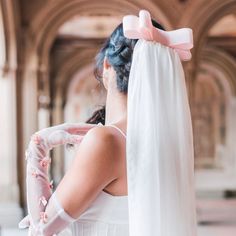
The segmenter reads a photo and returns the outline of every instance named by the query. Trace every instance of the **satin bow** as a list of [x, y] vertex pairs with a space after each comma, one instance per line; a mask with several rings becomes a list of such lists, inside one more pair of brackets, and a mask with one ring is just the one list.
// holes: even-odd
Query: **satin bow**
[[132, 15], [128, 15], [123, 17], [123, 26], [124, 36], [131, 39], [144, 39], [150, 41], [155, 41], [160, 43], [171, 48], [175, 49], [179, 56], [181, 60], [186, 61], [191, 60], [191, 54], [190, 49], [193, 48], [193, 40], [192, 29], [188, 28], [181, 28], [176, 30], [170, 31], [165, 31], [157, 28], [153, 26], [150, 14], [147, 10], [141, 10], [139, 13], [139, 17]]

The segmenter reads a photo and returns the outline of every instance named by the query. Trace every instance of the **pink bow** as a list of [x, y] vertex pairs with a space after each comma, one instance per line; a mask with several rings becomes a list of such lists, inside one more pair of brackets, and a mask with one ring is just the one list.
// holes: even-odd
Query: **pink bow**
[[172, 48], [178, 53], [181, 60], [186, 61], [191, 59], [191, 54], [190, 49], [193, 48], [193, 40], [192, 29], [188, 28], [182, 28], [177, 30], [169, 31], [165, 31], [157, 28], [152, 25], [151, 17], [149, 12], [145, 10], [141, 10], [139, 13], [139, 17], [132, 15], [128, 15], [123, 17], [123, 26], [124, 36], [131, 39], [144, 39], [150, 41], [155, 41]]

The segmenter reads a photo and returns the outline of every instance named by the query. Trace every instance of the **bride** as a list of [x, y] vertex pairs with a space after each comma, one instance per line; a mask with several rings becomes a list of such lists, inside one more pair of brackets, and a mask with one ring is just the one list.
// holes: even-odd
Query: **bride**
[[[29, 227], [28, 235], [52, 236], [60, 233], [67, 228], [71, 228], [72, 236], [196, 236], [196, 231], [193, 168], [192, 128], [183, 70], [180, 60], [187, 60], [191, 59], [192, 37], [192, 30], [185, 28], [174, 31], [164, 31], [163, 27], [151, 18], [149, 12], [141, 10], [138, 17], [130, 15], [123, 17], [123, 21], [113, 32], [96, 56], [96, 76], [103, 84], [107, 91], [106, 105], [104, 109], [97, 111], [87, 123], [69, 124], [63, 124], [38, 131], [32, 137], [26, 153], [27, 165], [27, 197], [28, 215], [20, 223], [20, 228]], [[48, 174], [51, 159], [49, 155], [52, 148], [64, 144], [79, 145], [77, 153], [72, 164], [54, 192]]]

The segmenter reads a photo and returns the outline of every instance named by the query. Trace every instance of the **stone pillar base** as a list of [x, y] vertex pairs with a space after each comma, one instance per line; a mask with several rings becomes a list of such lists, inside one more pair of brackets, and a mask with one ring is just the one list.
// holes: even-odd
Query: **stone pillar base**
[[198, 198], [197, 203], [197, 218], [199, 223], [217, 223], [236, 223], [236, 199], [230, 199], [232, 200], [226, 199], [203, 199], [199, 200]]

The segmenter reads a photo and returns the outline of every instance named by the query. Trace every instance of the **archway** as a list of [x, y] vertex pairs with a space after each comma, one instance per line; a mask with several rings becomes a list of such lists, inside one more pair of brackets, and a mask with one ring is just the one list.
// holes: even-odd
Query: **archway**
[[[91, 40], [91, 43], [79, 40], [83, 44], [87, 44], [87, 46], [77, 49], [72, 53], [66, 56], [64, 62], [59, 62], [58, 67], [64, 70], [59, 69], [59, 73], [54, 73], [51, 62], [52, 50], [58, 38], [57, 36], [61, 26], [68, 21], [74, 16], [82, 16], [84, 17], [92, 15], [103, 16], [117, 16], [121, 18], [125, 14], [137, 13], [140, 8], [149, 9], [155, 18], [156, 17], [167, 29], [172, 27], [167, 18], [156, 5], [150, 2], [145, 2], [145, 6], [140, 2], [135, 3], [127, 1], [123, 2], [112, 0], [110, 5], [104, 3], [104, 1], [73, 1], [60, 3], [47, 11], [45, 11], [43, 15], [36, 17], [30, 28], [29, 35], [37, 35], [37, 37], [32, 37], [32, 44], [28, 51], [27, 63], [32, 64], [31, 71], [26, 70], [24, 80], [29, 82], [31, 81], [30, 91], [34, 92], [34, 96], [28, 94], [28, 99], [30, 95], [30, 101], [36, 101], [38, 113], [35, 118], [31, 116], [31, 119], [37, 120], [37, 123], [31, 127], [31, 133], [35, 132], [35, 127], [40, 128], [53, 124], [57, 124], [64, 121], [63, 112], [64, 106], [66, 102], [66, 97], [64, 96], [67, 92], [66, 90], [73, 74], [85, 65], [91, 63], [92, 60], [98, 47], [99, 42]], [[54, 170], [57, 174], [53, 176], [60, 176], [63, 168], [59, 157], [57, 157], [58, 161], [58, 165], [55, 160]], [[49, 20], [45, 24], [45, 17]], [[73, 60], [78, 60], [77, 62], [73, 62]], [[65, 63], [67, 59], [69, 63]], [[104, 41], [104, 38], [99, 41]]]
[[[180, 26], [187, 25], [193, 29], [194, 43], [195, 41], [194, 49], [192, 50], [193, 54], [193, 62], [196, 66], [200, 59], [202, 51], [205, 45], [208, 35], [210, 29], [223, 17], [228, 14], [235, 12], [236, 8], [236, 2], [233, 0], [227, 0], [223, 1], [217, 0], [215, 1], [196, 1], [192, 3], [191, 7], [188, 11], [188, 14], [184, 14], [179, 23]], [[198, 14], [195, 13], [198, 12]]]
[[[227, 190], [233, 190], [236, 182], [235, 167], [235, 146], [233, 142], [235, 134], [235, 126], [232, 121], [236, 119], [235, 112], [235, 81], [236, 65], [234, 60], [226, 53], [215, 48], [207, 47], [201, 57], [200, 69], [194, 85], [196, 90], [193, 112], [193, 120], [196, 139], [197, 151], [201, 150], [199, 142], [199, 138], [202, 138], [202, 143], [209, 148], [212, 148], [212, 153], [208, 157], [208, 163], [202, 163], [197, 161], [200, 168], [196, 170], [196, 186], [198, 191], [217, 192], [222, 194]], [[211, 128], [211, 131], [212, 137], [207, 136], [207, 130]], [[201, 132], [201, 127], [204, 127], [204, 121], [206, 126]], [[200, 113], [201, 108], [207, 108]], [[197, 153], [197, 158], [202, 155]], [[204, 131], [204, 135], [200, 133]], [[202, 100], [205, 96], [206, 99]], [[203, 95], [205, 89], [207, 89]]]

